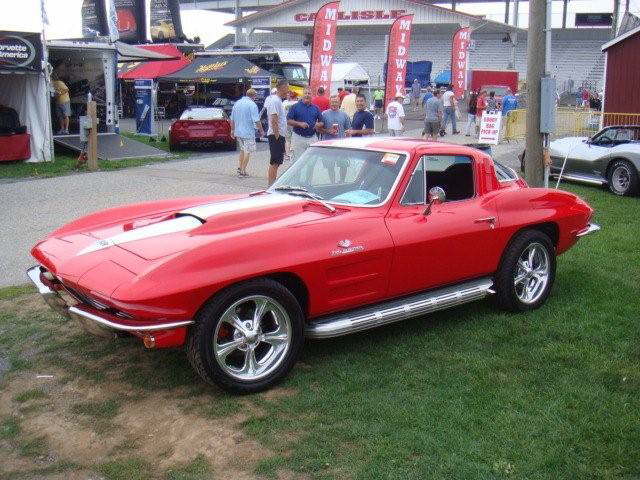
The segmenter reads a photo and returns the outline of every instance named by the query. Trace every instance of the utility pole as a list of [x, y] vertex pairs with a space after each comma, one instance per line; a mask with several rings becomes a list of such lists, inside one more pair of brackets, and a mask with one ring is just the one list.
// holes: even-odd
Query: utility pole
[[541, 107], [541, 78], [544, 72], [546, 59], [545, 48], [545, 29], [547, 4], [546, 0], [529, 0], [529, 24], [527, 42], [527, 89], [528, 103], [526, 121], [525, 179], [531, 187], [541, 187], [544, 182], [543, 137], [540, 131]]
[[[242, 26], [235, 26], [234, 45], [240, 45], [244, 41], [243, 37]], [[235, 0], [234, 7], [234, 12], [236, 21], [242, 18], [242, 11], [240, 7], [240, 0]]]
[[619, 17], [620, 5], [620, 0], [614, 0], [613, 11], [612, 27], [611, 36], [612, 39], [616, 37], [617, 35], [617, 29]]

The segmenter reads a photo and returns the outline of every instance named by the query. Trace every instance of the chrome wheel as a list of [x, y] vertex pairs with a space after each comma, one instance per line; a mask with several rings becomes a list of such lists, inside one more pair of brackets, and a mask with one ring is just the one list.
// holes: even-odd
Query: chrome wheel
[[214, 335], [213, 353], [218, 364], [227, 374], [236, 379], [247, 381], [259, 380], [274, 371], [284, 360], [292, 342], [292, 329], [290, 317], [280, 303], [268, 296], [255, 295], [242, 298], [231, 305], [222, 315], [216, 327]]
[[516, 273], [514, 279], [514, 285], [516, 294], [521, 301], [526, 304], [530, 304], [534, 303], [542, 296], [549, 281], [550, 273], [550, 263], [549, 254], [544, 245], [536, 242], [528, 245], [519, 257], [516, 267]]
[[618, 165], [614, 170], [611, 176], [611, 180], [614, 188], [617, 192], [624, 193], [628, 191], [631, 181], [631, 176], [629, 171], [627, 167], [623, 165]]

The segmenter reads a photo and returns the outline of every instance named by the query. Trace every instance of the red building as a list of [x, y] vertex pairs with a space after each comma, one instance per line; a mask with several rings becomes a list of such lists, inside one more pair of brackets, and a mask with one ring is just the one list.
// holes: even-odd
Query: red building
[[605, 54], [604, 113], [640, 113], [640, 26], [619, 36], [602, 46], [602, 50]]

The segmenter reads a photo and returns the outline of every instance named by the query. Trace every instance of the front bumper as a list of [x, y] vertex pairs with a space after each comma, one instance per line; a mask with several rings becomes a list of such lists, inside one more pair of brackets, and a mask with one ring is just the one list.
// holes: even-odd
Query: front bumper
[[[122, 317], [91, 305], [84, 304], [50, 274], [52, 286], [47, 285], [43, 280], [42, 275], [48, 272], [39, 266], [34, 266], [27, 271], [27, 275], [47, 304], [56, 312], [66, 318], [77, 320], [86, 332], [99, 336], [112, 338], [119, 332], [127, 332], [140, 337], [148, 336], [151, 332], [160, 333], [162, 338], [167, 338], [166, 332], [182, 329], [194, 323], [193, 320], [176, 321], [163, 323], [143, 321], [138, 321]], [[183, 334], [176, 337], [184, 337]]]
[[589, 223], [586, 227], [576, 233], [576, 237], [582, 237], [596, 232], [600, 230], [602, 230], [601, 229], [600, 225], [593, 223]]

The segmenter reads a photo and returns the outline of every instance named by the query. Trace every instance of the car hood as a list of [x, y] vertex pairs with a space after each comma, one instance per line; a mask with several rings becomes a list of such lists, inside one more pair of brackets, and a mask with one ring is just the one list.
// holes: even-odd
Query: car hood
[[309, 203], [308, 199], [277, 193], [263, 193], [257, 195], [221, 200], [188, 207], [171, 212], [156, 212], [133, 219], [92, 224], [83, 229], [74, 228], [69, 231], [64, 227], [35, 246], [32, 252], [39, 261], [58, 276], [81, 287], [108, 296], [121, 284], [143, 274], [169, 258], [189, 250], [215, 243], [218, 239], [227, 241], [237, 235], [247, 235], [256, 230], [272, 228], [275, 222], [279, 226], [296, 224], [326, 215], [321, 209], [305, 208]]
[[552, 151], [560, 152], [565, 153], [570, 149], [574, 148], [582, 143], [590, 137], [566, 137], [559, 139], [555, 140], [550, 143], [550, 147]]

